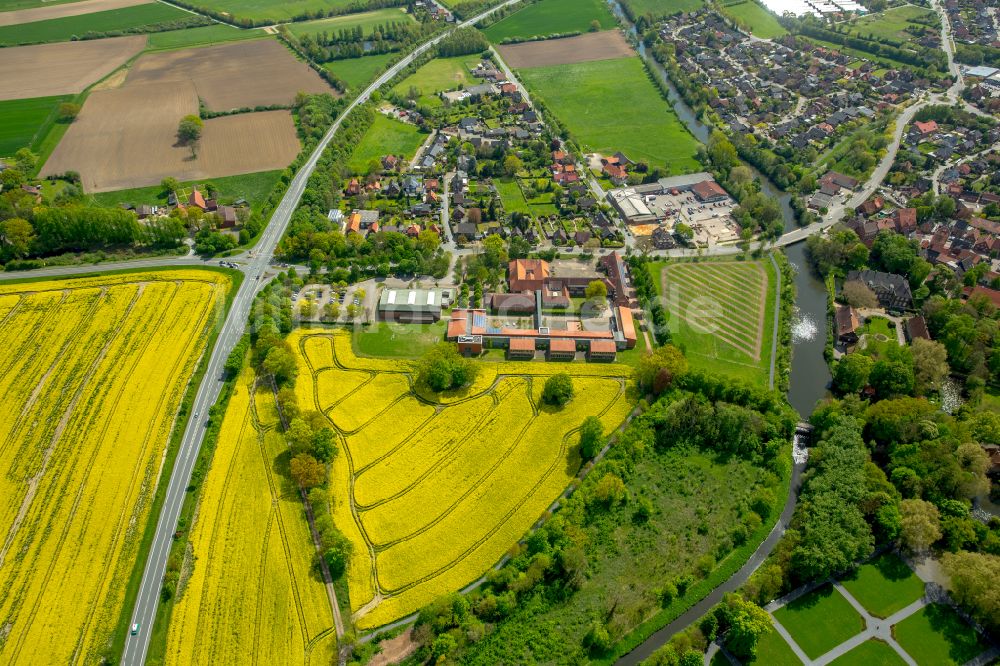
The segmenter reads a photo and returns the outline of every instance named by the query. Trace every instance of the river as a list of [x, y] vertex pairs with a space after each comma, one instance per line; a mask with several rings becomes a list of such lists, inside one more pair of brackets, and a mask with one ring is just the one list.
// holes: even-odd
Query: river
[[[797, 269], [795, 283], [797, 292], [792, 333], [793, 350], [788, 401], [804, 419], [809, 417], [817, 401], [826, 395], [831, 376], [823, 355], [826, 339], [826, 292], [824, 284], [809, 268], [804, 242], [785, 248], [786, 256]], [[650, 55], [638, 37], [634, 26], [622, 10], [617, 0], [608, 0], [612, 11], [631, 35], [636, 38], [638, 52], [669, 87], [668, 96], [678, 116], [692, 134], [703, 143], [707, 143], [712, 130], [700, 121], [678, 92], [662, 66]], [[752, 165], [746, 164], [760, 183], [762, 192], [780, 202], [786, 232], [798, 228], [791, 202], [791, 195], [782, 191]]]

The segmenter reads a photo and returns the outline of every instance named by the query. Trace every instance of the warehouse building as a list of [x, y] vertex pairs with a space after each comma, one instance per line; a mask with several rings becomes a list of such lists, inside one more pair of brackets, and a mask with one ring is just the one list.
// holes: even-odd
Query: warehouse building
[[379, 320], [383, 321], [401, 323], [435, 323], [441, 319], [442, 303], [442, 294], [440, 290], [396, 289], [384, 289], [380, 297], [377, 310]]

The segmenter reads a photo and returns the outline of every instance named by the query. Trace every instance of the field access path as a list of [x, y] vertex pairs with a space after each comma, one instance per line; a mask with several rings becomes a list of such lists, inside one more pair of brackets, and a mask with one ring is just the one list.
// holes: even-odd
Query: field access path
[[[193, 417], [188, 421], [179, 449], [144, 570], [130, 623], [140, 625], [138, 633], [127, 637], [121, 661], [124, 666], [138, 666], [144, 663], [149, 646], [151, 631], [160, 600], [160, 591], [169, 552], [193, 467], [203, 441], [208, 410], [217, 400], [223, 386], [224, 364], [235, 345], [245, 332], [253, 300], [265, 283], [262, 277], [272, 261], [277, 244], [283, 236], [322, 154], [338, 131], [345, 117], [421, 55], [428, 51], [456, 28], [471, 26], [502, 8], [518, 3], [522, 0], [507, 0], [420, 45], [379, 77], [348, 105], [331, 126], [292, 180], [284, 196], [274, 212], [267, 227], [252, 251], [246, 254], [247, 262], [241, 268], [247, 275], [235, 296], [208, 362], [207, 369], [192, 406]], [[176, 264], [185, 259], [161, 261], [151, 265]], [[128, 267], [137, 266], [138, 262], [127, 262]], [[27, 276], [36, 276], [39, 272], [31, 272]]]

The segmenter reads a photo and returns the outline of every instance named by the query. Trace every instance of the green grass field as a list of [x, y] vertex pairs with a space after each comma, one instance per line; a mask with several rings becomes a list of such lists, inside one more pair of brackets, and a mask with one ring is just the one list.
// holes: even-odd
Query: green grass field
[[356, 0], [197, 0], [194, 4], [201, 7], [223, 13], [227, 13], [238, 19], [248, 19], [264, 22], [283, 22], [308, 13], [319, 12], [323, 13], [332, 10], [342, 11], [357, 4]]
[[395, 324], [380, 322], [370, 328], [356, 330], [353, 336], [353, 345], [356, 353], [363, 356], [372, 356], [392, 358], [419, 358], [428, 349], [443, 340], [447, 326], [446, 318], [435, 324]]
[[411, 15], [407, 14], [399, 8], [387, 8], [374, 11], [340, 16], [314, 21], [293, 23], [289, 25], [289, 29], [295, 36], [316, 35], [325, 32], [335, 34], [342, 30], [353, 30], [360, 27], [365, 36], [370, 36], [375, 27], [398, 22], [415, 22]]
[[322, 66], [346, 83], [350, 89], [359, 89], [369, 83], [385, 70], [389, 64], [399, 56], [397, 52], [332, 61]]
[[223, 24], [214, 24], [214, 25], [155, 33], [149, 35], [147, 44], [149, 49], [168, 49], [183, 48], [221, 43], [226, 42], [265, 38], [270, 35], [259, 29], [252, 29], [244, 30]]
[[160, 3], [151, 3], [113, 10], [9, 26], [0, 27], [0, 44], [5, 46], [48, 42], [69, 41], [75, 36], [81, 36], [91, 32], [100, 33], [138, 28], [188, 19], [192, 17], [191, 13]]
[[541, 36], [574, 32], [586, 32], [590, 30], [592, 21], [598, 21], [602, 30], [616, 27], [616, 21], [604, 0], [542, 0], [524, 7], [485, 29], [486, 36], [493, 42], [500, 42], [511, 38], [523, 39]]
[[479, 62], [479, 58], [475, 56], [460, 56], [449, 58], [435, 58], [421, 67], [415, 72], [397, 84], [393, 90], [400, 94], [406, 95], [412, 86], [421, 92], [419, 103], [432, 106], [439, 106], [443, 103], [435, 95], [440, 92], [457, 88], [461, 85], [475, 85], [478, 81], [471, 75], [471, 71]]
[[692, 12], [704, 6], [704, 0], [623, 0], [623, 4], [627, 6], [634, 16], [651, 15], [655, 18], [661, 18], [683, 12]]
[[[252, 210], [259, 210], [261, 206], [280, 178], [282, 171], [277, 170], [184, 182], [181, 188], [189, 188], [195, 185], [203, 185], [209, 182], [215, 185], [220, 193], [220, 202], [227, 203], [243, 197], [250, 205]], [[101, 193], [91, 195], [96, 202], [105, 206], [112, 206], [124, 203], [158, 205], [166, 205], [168, 193], [158, 186], [147, 187]]]
[[858, 568], [848, 577], [842, 580], [842, 584], [855, 599], [862, 604], [868, 612], [877, 617], [886, 618], [921, 598], [924, 592], [924, 584], [913, 572], [907, 564], [894, 554], [885, 554]]
[[870, 639], [829, 663], [836, 666], [904, 666], [907, 662], [888, 644], [876, 639]]
[[366, 173], [371, 162], [381, 159], [385, 155], [392, 154], [408, 160], [414, 156], [417, 150], [426, 139], [427, 135], [420, 132], [416, 126], [401, 122], [378, 113], [373, 123], [355, 149], [347, 166], [355, 173]]
[[981, 654], [987, 647], [980, 639], [976, 631], [969, 625], [950, 607], [938, 603], [926, 606], [893, 627], [893, 636], [908, 654], [921, 666], [961, 665]]
[[494, 184], [506, 212], [510, 213], [514, 212], [529, 213], [530, 211], [528, 204], [516, 180], [510, 178], [494, 179]]
[[721, 5], [721, 10], [742, 25], [746, 26], [753, 36], [765, 39], [771, 39], [785, 35], [787, 31], [778, 21], [776, 16], [753, 0], [746, 0], [738, 4], [730, 5]]
[[686, 129], [668, 102], [663, 99], [646, 72], [638, 56], [600, 61], [523, 69], [518, 72], [525, 83], [563, 123], [584, 151], [608, 154], [621, 151], [634, 161], [644, 161], [653, 166], [667, 166], [672, 174], [692, 172], [701, 169], [695, 157], [699, 143]]
[[934, 11], [910, 5], [905, 5], [889, 9], [853, 20], [847, 23], [855, 34], [867, 39], [871, 35], [880, 38], [903, 41], [910, 41], [916, 39], [913, 35], [905, 31], [908, 26], [915, 25], [922, 28], [929, 27], [919, 21], [936, 16]]
[[71, 2], [76, 2], [80, 0], [4, 0], [0, 5], [0, 13], [10, 11], [64, 4]]
[[21, 148], [27, 147], [37, 154], [39, 146], [51, 127], [55, 122], [59, 104], [71, 100], [73, 96], [56, 96], [18, 100], [0, 101], [0, 156], [10, 156]]
[[776, 630], [772, 630], [759, 639], [756, 652], [756, 658], [745, 663], [748, 665], [752, 664], [756, 666], [801, 666], [802, 662], [795, 654], [788, 644]]
[[843, 595], [836, 591], [832, 585], [827, 584], [775, 611], [773, 615], [785, 628], [805, 654], [812, 659], [816, 659], [838, 645], [864, 630], [864, 621]]
[[648, 266], [668, 314], [673, 341], [684, 349], [691, 365], [697, 368], [737, 378], [759, 386], [768, 386], [772, 347], [775, 300], [774, 288], [775, 274], [770, 261], [748, 262], [725, 261], [675, 264], [652, 263]]

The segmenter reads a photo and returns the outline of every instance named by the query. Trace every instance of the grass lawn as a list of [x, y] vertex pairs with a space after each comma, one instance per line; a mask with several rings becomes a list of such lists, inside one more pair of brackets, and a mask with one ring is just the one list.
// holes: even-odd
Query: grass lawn
[[238, 19], [249, 19], [258, 21], [258, 24], [270, 22], [281, 22], [307, 14], [313, 15], [317, 12], [323, 13], [333, 10], [342, 12], [357, 4], [357, 0], [197, 0], [193, 3], [200, 7], [223, 13], [227, 13]]
[[660, 18], [683, 12], [689, 12], [697, 10], [704, 6], [703, 0], [623, 0], [623, 4], [628, 7], [635, 17], [649, 14], [656, 18]]
[[129, 29], [183, 20], [193, 18], [191, 13], [160, 3], [151, 3], [113, 10], [9, 26], [0, 27], [0, 45], [10, 45], [65, 41], [69, 41], [75, 36], [81, 36], [91, 32], [105, 32]]
[[836, 50], [843, 54], [880, 63], [888, 67], [895, 69], [909, 67], [909, 65], [885, 56], [879, 55], [866, 51], [849, 47], [823, 40], [803, 36], [802, 38], [815, 44]]
[[[217, 187], [220, 193], [220, 202], [227, 203], [243, 197], [248, 202], [253, 210], [258, 210], [278, 181], [282, 171], [271, 171], [183, 182], [181, 188], [212, 183]], [[158, 205], [166, 205], [168, 193], [158, 186], [122, 190], [91, 195], [97, 203], [106, 206], [114, 206], [122, 203]]]
[[867, 40], [871, 34], [878, 38], [883, 38], [899, 41], [910, 41], [916, 38], [904, 30], [912, 24], [923, 28], [929, 27], [920, 21], [927, 18], [935, 18], [935, 12], [911, 5], [892, 8], [847, 22], [854, 33]]
[[378, 113], [373, 123], [355, 149], [348, 164], [353, 173], [366, 173], [371, 162], [389, 154], [401, 157], [407, 160], [412, 159], [418, 149], [426, 139], [426, 135], [420, 132], [416, 126], [401, 122]]
[[493, 42], [501, 42], [507, 39], [523, 39], [541, 36], [574, 32], [586, 32], [590, 30], [592, 21], [599, 21], [601, 31], [616, 27], [616, 21], [604, 0], [542, 0], [524, 7], [485, 29], [486, 36]]
[[701, 169], [695, 157], [699, 143], [686, 129], [668, 102], [664, 100], [650, 80], [638, 56], [600, 61], [523, 69], [519, 72], [523, 80], [564, 124], [584, 151], [610, 154], [620, 150], [633, 161], [644, 161], [653, 166], [668, 166], [672, 174], [692, 172]]
[[640, 331], [637, 331], [637, 340], [636, 345], [633, 349], [621, 351], [617, 355], [617, 362], [634, 367], [638, 367], [640, 360], [649, 353], [645, 338]]
[[756, 656], [754, 660], [746, 662], [747, 665], [752, 664], [760, 666], [801, 666], [802, 662], [795, 654], [789, 645], [775, 629], [759, 639], [757, 646]]
[[342, 30], [353, 30], [360, 27], [366, 37], [371, 35], [376, 27], [391, 23], [404, 22], [416, 22], [413, 18], [400, 8], [389, 8], [368, 12], [349, 14], [315, 21], [291, 23], [289, 29], [295, 36], [314, 35], [327, 32], [333, 35]]
[[836, 666], [902, 666], [906, 664], [905, 660], [890, 646], [886, 643], [876, 639], [870, 639], [830, 663]]
[[505, 211], [527, 213], [531, 212], [517, 181], [512, 178], [494, 179], [494, 185], [504, 207]]
[[147, 45], [149, 49], [167, 49], [184, 48], [205, 45], [212, 45], [225, 42], [264, 38], [270, 36], [262, 30], [256, 29], [240, 29], [224, 24], [212, 24], [214, 25], [149, 34]]
[[987, 647], [980, 639], [976, 631], [969, 625], [950, 607], [942, 604], [930, 604], [893, 627], [893, 636], [902, 647], [919, 665], [924, 666], [952, 664], [961, 665], [981, 654]]
[[[735, 262], [731, 261], [685, 262], [684, 268], [672, 268], [667, 272], [668, 292], [663, 291], [664, 268], [673, 264], [652, 261], [648, 265], [659, 295], [664, 296], [673, 341], [684, 349], [690, 364], [695, 368], [736, 378], [758, 386], [768, 387], [776, 300], [774, 289], [776, 277], [770, 260], [754, 262]], [[760, 337], [759, 358], [751, 354], [757, 334], [761, 306], [763, 306], [763, 331]], [[695, 325], [697, 319], [719, 314], [719, 320], [705, 320], [714, 330]], [[760, 272], [749, 268], [754, 265], [761, 266], [766, 283], [761, 304]], [[753, 292], [737, 287], [752, 285]], [[706, 296], [710, 301], [695, 300]]]
[[59, 103], [72, 100], [73, 96], [55, 96], [28, 99], [0, 101], [0, 156], [11, 156], [21, 148], [28, 147], [34, 152], [38, 152], [38, 146], [56, 120]]
[[845, 598], [829, 583], [775, 611], [773, 615], [785, 628], [808, 657], [816, 659], [838, 645], [864, 630], [864, 621]]
[[446, 318], [434, 324], [397, 324], [378, 322], [367, 328], [361, 328], [355, 331], [353, 337], [354, 351], [360, 355], [394, 358], [417, 359], [432, 346], [443, 341], [447, 326]]
[[411, 75], [396, 85], [394, 91], [405, 96], [412, 87], [420, 91], [419, 103], [432, 106], [439, 106], [443, 103], [435, 95], [440, 92], [457, 88], [461, 85], [474, 85], [478, 82], [471, 74], [471, 69], [477, 65], [480, 59], [476, 56], [460, 56], [448, 58], [437, 58], [428, 62]]
[[863, 565], [842, 581], [845, 588], [868, 612], [877, 617], [886, 618], [921, 598], [924, 592], [924, 583], [917, 577], [906, 563], [894, 554], [889, 553]]
[[323, 64], [324, 68], [346, 83], [350, 89], [360, 89], [377, 77], [400, 54], [394, 53], [378, 54], [334, 61]]
[[720, 6], [723, 12], [749, 29], [752, 35], [765, 39], [770, 39], [786, 35], [787, 31], [778, 21], [775, 15], [757, 3], [753, 0], [746, 0], [737, 4]]

